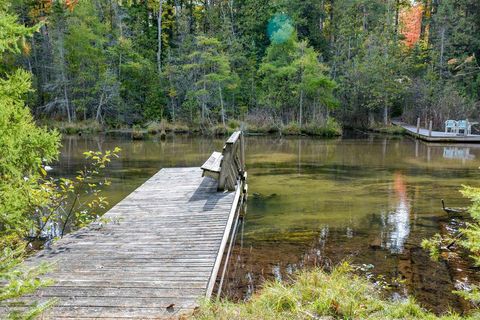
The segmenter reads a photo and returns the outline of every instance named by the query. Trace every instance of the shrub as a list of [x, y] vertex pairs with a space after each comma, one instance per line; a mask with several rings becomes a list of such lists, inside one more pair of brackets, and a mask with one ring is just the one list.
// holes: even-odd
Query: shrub
[[281, 128], [281, 133], [287, 135], [297, 135], [301, 134], [301, 131], [299, 126], [297, 122], [291, 122]]
[[[435, 260], [439, 259], [443, 255], [440, 253], [444, 252], [454, 245], [457, 245], [459, 249], [467, 251], [477, 267], [480, 266], [480, 187], [470, 187], [464, 186], [461, 191], [464, 196], [470, 199], [472, 203], [468, 211], [472, 220], [463, 228], [459, 232], [456, 236], [435, 234], [433, 237], [422, 241], [422, 247], [430, 252], [431, 257]], [[472, 285], [464, 291], [454, 291], [464, 298], [478, 304], [480, 301], [480, 285]]]
[[308, 123], [303, 129], [302, 127], [302, 132], [308, 135], [320, 136], [329, 137], [340, 136], [342, 133], [342, 128], [338, 121], [332, 117], [328, 117], [324, 124]]
[[241, 128], [241, 124], [240, 121], [232, 119], [230, 119], [227, 124], [227, 126], [228, 128], [233, 130], [236, 131], [234, 130], [239, 130]]

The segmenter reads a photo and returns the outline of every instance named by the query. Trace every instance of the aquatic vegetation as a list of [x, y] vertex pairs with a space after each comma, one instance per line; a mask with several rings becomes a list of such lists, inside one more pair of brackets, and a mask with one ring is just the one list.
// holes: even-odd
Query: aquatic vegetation
[[98, 122], [94, 120], [87, 120], [74, 122], [60, 121], [56, 121], [50, 120], [48, 121], [40, 121], [45, 123], [49, 127], [57, 130], [62, 133], [67, 134], [95, 133], [102, 132], [104, 129], [103, 125]]
[[370, 130], [373, 130], [371, 131], [382, 133], [394, 135], [403, 135], [407, 132], [406, 131], [403, 127], [392, 125], [385, 126], [381, 125], [382, 126], [371, 127]]
[[198, 313], [194, 315], [195, 319], [205, 320], [210, 319], [323, 319], [360, 319], [449, 319], [476, 319], [480, 314], [462, 317], [454, 313], [438, 316], [425, 310], [411, 298], [395, 301], [384, 298], [380, 289], [365, 278], [354, 273], [352, 266], [344, 262], [329, 272], [318, 269], [303, 271], [297, 274], [292, 284], [287, 284], [280, 282], [268, 282], [259, 293], [255, 295], [247, 302], [237, 303], [227, 301], [207, 302], [203, 303]]
[[309, 123], [302, 128], [302, 132], [308, 135], [316, 136], [333, 137], [342, 135], [342, 127], [340, 123], [336, 119], [332, 117], [328, 117], [324, 124]]
[[163, 118], [160, 122], [156, 121], [151, 121], [153, 122], [148, 123], [146, 129], [149, 134], [156, 134], [160, 133], [162, 134], [170, 132], [177, 133], [186, 133], [190, 132], [192, 128], [190, 128], [185, 124], [177, 122], [171, 122], [167, 121]]
[[[466, 223], [466, 226], [453, 235], [448, 234], [444, 235], [436, 234], [429, 239], [422, 240], [422, 247], [430, 252], [433, 259], [438, 259], [442, 257], [442, 253], [446, 253], [454, 248], [467, 251], [474, 262], [476, 266], [480, 266], [480, 188], [464, 186], [461, 192], [466, 198], [470, 199], [472, 203], [468, 210], [471, 221]], [[455, 292], [465, 299], [469, 300], [475, 303], [480, 303], [480, 286], [477, 284], [470, 284], [463, 290], [456, 290]]]

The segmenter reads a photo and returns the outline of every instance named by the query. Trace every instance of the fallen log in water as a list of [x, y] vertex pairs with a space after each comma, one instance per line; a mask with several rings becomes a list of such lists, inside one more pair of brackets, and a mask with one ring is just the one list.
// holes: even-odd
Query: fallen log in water
[[456, 208], [446, 207], [443, 199], [441, 200], [442, 204], [442, 207], [445, 212], [450, 215], [460, 215], [466, 213], [468, 209], [466, 208]]

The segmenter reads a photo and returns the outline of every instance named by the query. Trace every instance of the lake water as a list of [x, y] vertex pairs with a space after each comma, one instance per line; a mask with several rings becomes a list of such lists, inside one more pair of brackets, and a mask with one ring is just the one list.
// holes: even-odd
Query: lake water
[[[420, 246], [422, 239], [457, 228], [460, 221], [449, 219], [441, 208], [441, 199], [445, 199], [448, 206], [465, 206], [469, 204], [458, 191], [462, 184], [478, 185], [480, 174], [480, 146], [430, 145], [405, 137], [389, 137], [359, 133], [329, 140], [301, 137], [290, 138], [271, 136], [246, 138], [246, 157], [248, 174], [249, 194], [245, 219], [239, 227], [237, 239], [228, 268], [227, 279], [222, 291], [223, 296], [236, 300], [247, 298], [260, 287], [267, 278], [288, 280], [297, 269], [314, 266], [329, 266], [344, 260], [350, 261], [370, 276], [385, 275], [386, 282], [395, 284], [389, 295], [397, 298], [412, 293], [423, 306], [439, 313], [450, 308], [462, 311], [470, 307], [450, 291], [480, 280], [477, 271], [464, 256], [453, 255], [448, 262], [433, 262]], [[53, 176], [73, 176], [84, 163], [82, 152], [89, 150], [107, 150], [118, 146], [122, 148], [121, 157], [106, 170], [113, 183], [105, 192], [113, 206], [161, 168], [174, 167], [200, 166], [214, 150], [221, 151], [225, 138], [213, 139], [178, 135], [169, 137], [164, 141], [155, 138], [139, 141], [117, 136], [76, 136], [64, 138], [60, 162], [54, 166]]]

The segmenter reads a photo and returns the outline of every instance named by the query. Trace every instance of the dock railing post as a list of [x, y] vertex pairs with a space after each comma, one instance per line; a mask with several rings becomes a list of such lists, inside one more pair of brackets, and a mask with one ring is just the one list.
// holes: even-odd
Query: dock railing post
[[432, 135], [432, 126], [433, 122], [431, 119], [429, 122], [429, 137], [433, 136]]
[[417, 120], [416, 133], [419, 134], [420, 128], [420, 117], [418, 117]]
[[222, 153], [223, 155], [222, 163], [218, 186], [218, 190], [222, 191], [226, 189], [229, 190], [231, 189], [231, 184], [229, 180], [231, 179], [230, 174], [231, 165], [232, 161], [232, 144], [227, 143], [224, 147], [224, 149]]
[[245, 144], [244, 135], [243, 131], [241, 131], [240, 136], [240, 150], [241, 168], [242, 176], [245, 172]]

